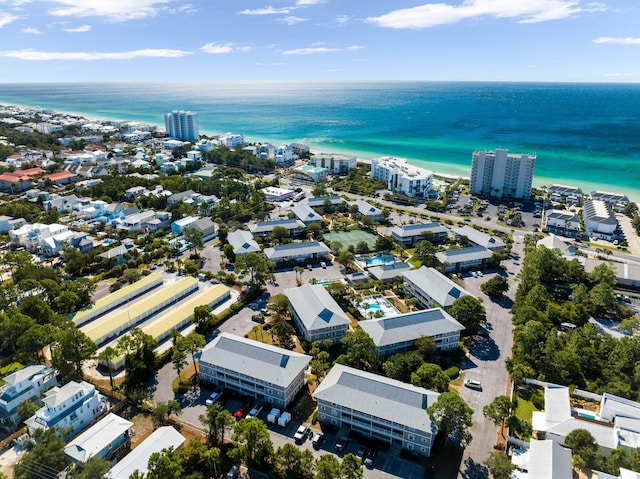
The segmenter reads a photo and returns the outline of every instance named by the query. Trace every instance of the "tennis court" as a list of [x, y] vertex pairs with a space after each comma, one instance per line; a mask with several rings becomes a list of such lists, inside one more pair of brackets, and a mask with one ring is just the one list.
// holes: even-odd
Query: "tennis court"
[[338, 241], [342, 244], [344, 249], [347, 249], [351, 246], [356, 247], [359, 242], [365, 241], [369, 247], [370, 250], [374, 250], [375, 244], [377, 237], [376, 235], [360, 230], [351, 230], [353, 231], [335, 232], [324, 234], [323, 237], [324, 241], [329, 247], [333, 241]]

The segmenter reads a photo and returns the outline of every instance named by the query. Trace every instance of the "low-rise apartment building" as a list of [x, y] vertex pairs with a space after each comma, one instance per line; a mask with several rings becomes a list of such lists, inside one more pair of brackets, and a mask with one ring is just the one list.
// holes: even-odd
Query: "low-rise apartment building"
[[447, 310], [451, 307], [455, 300], [463, 296], [471, 295], [466, 290], [450, 279], [433, 268], [422, 266], [421, 268], [403, 273], [405, 292], [409, 295], [416, 298], [421, 307], [428, 308], [440, 307]]
[[618, 222], [609, 203], [602, 200], [589, 200], [585, 202], [582, 213], [585, 231], [588, 236], [600, 239], [611, 240], [618, 226]]
[[432, 222], [433, 223], [404, 225], [391, 228], [391, 235], [393, 240], [405, 246], [411, 246], [421, 240], [427, 240], [435, 244], [445, 242], [448, 236], [448, 230], [438, 223]]
[[339, 175], [348, 173], [349, 170], [357, 167], [357, 157], [330, 153], [319, 153], [313, 155], [309, 158], [309, 162], [311, 165], [326, 168], [333, 174]]
[[289, 237], [295, 237], [305, 232], [306, 226], [302, 221], [294, 219], [287, 219], [285, 220], [280, 220], [260, 222], [249, 226], [249, 230], [253, 236], [262, 237], [262, 238], [273, 235], [273, 232], [276, 227], [286, 229]]
[[203, 382], [213, 384], [221, 388], [227, 388], [246, 396], [252, 397], [260, 402], [272, 404], [277, 407], [286, 408], [305, 384], [305, 372], [311, 359], [309, 356], [227, 333], [222, 333], [203, 349], [199, 364], [199, 375]]
[[506, 244], [500, 239], [467, 225], [452, 230], [457, 241], [462, 237], [466, 238], [466, 246], [481, 246], [491, 251], [502, 252], [506, 249]]
[[575, 237], [580, 230], [580, 216], [570, 211], [553, 209], [545, 212], [544, 217], [544, 226], [549, 232], [560, 235], [570, 237]]
[[474, 268], [483, 268], [489, 264], [492, 258], [493, 252], [482, 246], [474, 246], [465, 248], [448, 250], [436, 253], [436, 258], [443, 266], [443, 271], [448, 273], [453, 272], [458, 272], [468, 270]]
[[437, 433], [437, 429], [430, 419], [426, 409], [437, 401], [439, 393], [374, 374], [337, 364], [336, 363], [312, 395], [318, 402], [318, 419], [322, 424], [326, 424], [339, 428], [346, 427], [367, 437], [371, 437], [428, 457]]
[[65, 454], [68, 459], [73, 462], [80, 465], [84, 464], [93, 457], [104, 459], [108, 461], [121, 455], [128, 450], [130, 443], [130, 438], [133, 434], [133, 423], [115, 414], [111, 413], [102, 419], [67, 444], [64, 449]]
[[377, 350], [377, 355], [382, 358], [398, 353], [409, 351], [415, 347], [416, 340], [423, 337], [431, 337], [435, 342], [439, 350], [449, 350], [457, 348], [460, 340], [460, 332], [466, 328], [441, 308], [433, 308], [382, 318], [360, 321], [359, 326], [372, 338]]
[[228, 233], [227, 240], [229, 244], [233, 247], [233, 252], [236, 257], [249, 253], [260, 253], [261, 251], [260, 247], [253, 238], [252, 234], [248, 231], [242, 230], [237, 230], [232, 232]]
[[307, 260], [316, 261], [320, 258], [328, 258], [331, 249], [323, 242], [309, 241], [310, 242], [279, 244], [264, 250], [267, 260], [276, 263], [292, 260], [302, 262]]
[[315, 341], [328, 339], [336, 343], [346, 335], [350, 321], [344, 312], [322, 285], [312, 285], [304, 283], [301, 287], [285, 289], [284, 293], [289, 301], [291, 316], [302, 337], [309, 343]]

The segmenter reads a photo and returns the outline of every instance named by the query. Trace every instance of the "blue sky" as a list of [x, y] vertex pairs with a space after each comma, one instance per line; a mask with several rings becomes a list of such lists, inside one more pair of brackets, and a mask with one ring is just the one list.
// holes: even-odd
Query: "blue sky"
[[633, 0], [436, 0], [432, 3], [420, 0], [57, 0], [0, 0], [0, 82], [97, 81], [333, 80], [419, 80], [640, 82], [640, 2]]

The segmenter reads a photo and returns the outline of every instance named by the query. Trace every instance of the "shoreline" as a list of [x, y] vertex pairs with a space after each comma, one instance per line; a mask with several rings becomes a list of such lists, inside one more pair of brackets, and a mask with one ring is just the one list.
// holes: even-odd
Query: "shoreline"
[[[351, 149], [343, 143], [307, 141], [303, 138], [277, 139], [263, 137], [259, 139], [250, 134], [246, 136], [241, 132], [231, 132], [242, 134], [248, 143], [257, 143], [266, 142], [274, 144], [298, 142], [308, 145], [311, 153], [334, 153], [355, 156], [359, 161], [368, 162], [375, 158], [387, 156], [393, 156], [402, 159], [415, 166], [432, 171], [434, 175], [455, 179], [459, 178], [470, 179], [471, 164], [463, 165], [456, 163], [439, 163], [421, 159], [398, 155], [379, 154], [369, 151], [355, 150]], [[133, 112], [129, 118], [116, 118], [89, 112], [64, 110], [45, 106], [27, 104], [12, 101], [8, 102], [0, 99], [0, 105], [7, 107], [15, 107], [25, 109], [41, 108], [59, 115], [67, 115], [81, 117], [88, 121], [111, 122], [109, 121], [142, 123], [159, 128], [164, 128], [161, 124], [149, 119], [140, 117], [136, 118]], [[640, 190], [627, 190], [616, 188], [612, 185], [580, 180], [551, 178], [546, 176], [534, 175], [533, 186], [538, 188], [552, 184], [560, 184], [580, 187], [585, 194], [593, 190], [607, 191], [625, 194], [634, 202], [640, 202]], [[218, 132], [205, 127], [200, 133], [205, 136], [213, 136], [224, 135], [228, 130]]]

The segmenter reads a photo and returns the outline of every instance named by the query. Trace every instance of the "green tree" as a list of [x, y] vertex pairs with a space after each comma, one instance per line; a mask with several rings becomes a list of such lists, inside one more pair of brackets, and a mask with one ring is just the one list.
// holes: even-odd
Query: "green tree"
[[341, 474], [341, 465], [337, 457], [331, 454], [324, 454], [317, 459], [315, 466], [316, 472], [315, 479], [335, 479], [340, 478]]
[[189, 243], [189, 249], [196, 254], [204, 248], [203, 232], [196, 228], [192, 227], [188, 227], [183, 230], [184, 239]]
[[190, 353], [192, 361], [194, 365], [195, 370], [195, 374], [198, 375], [197, 363], [194, 355], [206, 345], [206, 340], [204, 336], [198, 333], [192, 333], [187, 336], [181, 336], [178, 338], [177, 347], [186, 353]]
[[419, 351], [416, 350], [405, 353], [400, 353], [389, 356], [382, 366], [386, 376], [404, 382], [411, 382], [412, 374], [424, 363], [424, 359], [422, 355]]
[[182, 414], [182, 409], [179, 403], [175, 400], [170, 400], [166, 402], [161, 402], [156, 405], [152, 412], [151, 417], [153, 422], [157, 425], [166, 423], [172, 414], [178, 416]]
[[515, 469], [515, 465], [511, 461], [509, 457], [503, 452], [495, 451], [488, 455], [484, 462], [488, 469], [493, 479], [510, 479], [512, 473]]
[[72, 380], [82, 380], [83, 377], [82, 366], [85, 361], [91, 359], [97, 350], [97, 345], [85, 334], [74, 326], [70, 326], [65, 329], [60, 330], [54, 337], [51, 345], [52, 363], [53, 365], [67, 381]]
[[617, 280], [616, 273], [612, 266], [605, 263], [601, 263], [594, 267], [594, 268], [588, 276], [589, 281], [593, 284], [605, 283], [612, 287], [616, 286]]
[[317, 239], [319, 236], [321, 229], [321, 228], [320, 224], [313, 222], [308, 225], [306, 231], [308, 237], [312, 239]]
[[26, 362], [44, 362], [44, 354], [43, 349], [50, 344], [55, 335], [57, 328], [50, 324], [41, 325], [37, 323], [22, 334], [18, 339], [16, 344], [17, 350], [15, 357], [18, 360]]
[[273, 311], [278, 318], [278, 319], [287, 314], [289, 306], [289, 301], [286, 295], [282, 294], [271, 295], [267, 304], [267, 309]]
[[605, 282], [601, 282], [592, 288], [589, 294], [589, 300], [591, 313], [595, 316], [600, 316], [615, 312], [617, 307], [617, 304], [613, 288]]
[[347, 453], [344, 457], [342, 461], [340, 469], [341, 471], [341, 479], [363, 479], [363, 468], [361, 462], [357, 456], [351, 453]]
[[390, 236], [381, 236], [383, 235], [377, 237], [374, 248], [377, 251], [389, 251], [395, 249], [395, 243]]
[[183, 381], [181, 373], [187, 363], [185, 350], [178, 346], [178, 343], [182, 337], [180, 336], [177, 340], [172, 352], [171, 359], [173, 365], [178, 375], [179, 382], [182, 383]]
[[472, 439], [469, 429], [472, 424], [472, 419], [473, 411], [460, 396], [453, 392], [445, 392], [440, 395], [435, 403], [428, 407], [427, 411], [432, 422], [435, 424], [445, 443], [450, 439], [464, 447], [470, 443]]
[[194, 317], [193, 322], [201, 329], [205, 329], [211, 320], [212, 318], [212, 309], [209, 305], [205, 304], [203, 305], [199, 305], [194, 308]]
[[234, 418], [229, 411], [223, 408], [221, 404], [215, 403], [206, 407], [206, 413], [199, 416], [199, 420], [207, 429], [207, 441], [210, 446], [215, 446], [223, 444], [225, 429], [235, 423]]
[[354, 255], [351, 251], [347, 250], [344, 250], [340, 252], [338, 256], [337, 261], [344, 266], [347, 270], [348, 271], [350, 271], [352, 262], [356, 259]]
[[424, 240], [419, 240], [415, 245], [414, 258], [418, 259], [423, 266], [432, 267], [437, 266], [439, 263], [435, 255], [437, 251], [434, 245], [430, 241]]
[[242, 419], [236, 423], [232, 437], [233, 440], [241, 443], [240, 454], [248, 464], [266, 464], [273, 453], [273, 448], [268, 429], [265, 423], [257, 418], [253, 417]]
[[445, 392], [449, 390], [449, 385], [450, 379], [437, 364], [429, 363], [423, 363], [417, 370], [411, 374], [411, 382], [413, 385], [435, 390], [439, 392]]
[[594, 438], [588, 430], [584, 429], [575, 429], [569, 433], [566, 437], [564, 445], [572, 450], [572, 454], [574, 465], [580, 468], [586, 467], [591, 469], [597, 466], [599, 458], [599, 448]]
[[181, 479], [183, 474], [183, 469], [180, 463], [175, 456], [172, 448], [164, 449], [160, 452], [156, 452], [150, 455], [148, 466], [148, 472], [145, 479]]
[[483, 324], [487, 324], [486, 311], [480, 300], [470, 295], [466, 295], [456, 299], [452, 304], [449, 310], [449, 314], [464, 326], [467, 334], [475, 334]]
[[275, 451], [274, 457], [275, 461], [275, 466], [281, 478], [288, 479], [313, 479], [314, 463], [314, 456], [310, 450], [302, 450], [290, 443], [286, 443]]
[[108, 346], [99, 353], [97, 357], [98, 360], [105, 361], [107, 364], [107, 368], [109, 375], [111, 389], [113, 390], [115, 387], [113, 375], [113, 365], [112, 361], [118, 356], [119, 352], [115, 347]]
[[272, 231], [272, 235], [273, 239], [277, 240], [281, 240], [289, 237], [289, 230], [286, 228], [282, 226], [275, 226]]
[[238, 276], [244, 276], [249, 275], [249, 282], [250, 286], [255, 288], [264, 285], [271, 274], [268, 264], [264, 256], [258, 253], [248, 253], [237, 258], [235, 265]]
[[480, 285], [482, 291], [490, 297], [490, 298], [497, 299], [503, 296], [504, 292], [505, 294], [509, 287], [508, 280], [504, 277], [500, 275], [496, 275]]
[[121, 353], [125, 355], [125, 363], [126, 385], [136, 387], [143, 382], [151, 371], [155, 370], [156, 360], [154, 350], [157, 344], [153, 337], [145, 333], [139, 328], [134, 328], [127, 334], [121, 337], [117, 344], [117, 348]]
[[356, 244], [355, 248], [355, 252], [358, 254], [364, 254], [369, 253], [370, 249], [368, 243], [365, 241], [361, 241]]
[[67, 465], [67, 463], [64, 452], [65, 442], [57, 433], [56, 429], [37, 429], [32, 436], [35, 441], [35, 446], [27, 453], [22, 458], [14, 467], [14, 479], [42, 479], [42, 472], [47, 471], [51, 473], [46, 477], [56, 477], [56, 472], [62, 471]]
[[82, 468], [78, 473], [73, 475], [73, 479], [102, 479], [109, 470], [110, 468], [108, 463], [103, 459], [96, 456], [92, 456], [89, 460], [85, 462]]
[[344, 352], [336, 359], [337, 363], [353, 367], [367, 371], [372, 371], [378, 368], [379, 364], [379, 360], [377, 356], [377, 349], [373, 340], [363, 329], [359, 328], [354, 331], [346, 334], [341, 340]]
[[35, 402], [29, 400], [25, 400], [19, 404], [17, 408], [17, 412], [19, 416], [21, 421], [23, 422], [27, 419], [33, 416], [40, 408]]
[[512, 413], [514, 408], [514, 404], [508, 396], [501, 395], [494, 398], [492, 402], [483, 407], [483, 415], [490, 420], [497, 426], [502, 426], [504, 422]]

